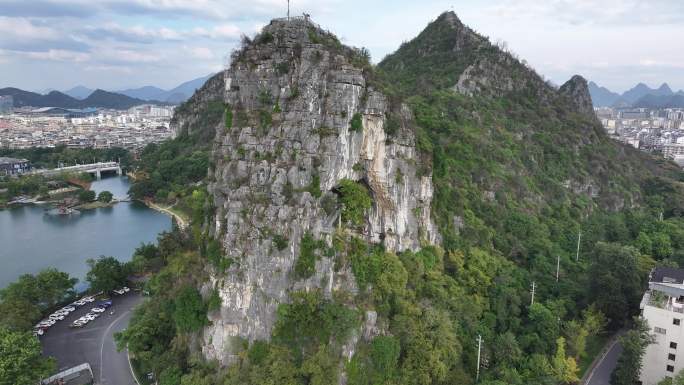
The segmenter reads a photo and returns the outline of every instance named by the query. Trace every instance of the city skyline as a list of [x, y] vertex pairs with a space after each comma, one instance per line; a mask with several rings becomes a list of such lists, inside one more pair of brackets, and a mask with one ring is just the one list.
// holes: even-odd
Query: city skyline
[[[38, 0], [29, 4], [16, 0], [0, 2], [0, 68], [0, 87], [11, 86], [29, 90], [66, 89], [79, 85], [95, 88], [114, 89], [152, 85], [163, 88], [222, 69], [230, 52], [238, 46], [242, 34], [252, 36], [272, 18], [286, 16], [286, 0], [258, 0], [246, 4], [205, 0], [200, 1], [108, 0], [94, 3], [81, 0]], [[684, 52], [666, 44], [655, 44], [684, 34], [684, 5], [675, 1], [657, 0], [646, 5], [637, 0], [581, 1], [519, 1], [499, 0], [492, 2], [467, 1], [456, 4], [444, 0], [417, 4], [405, 1], [369, 5], [358, 1], [343, 2], [338, 0], [321, 1], [304, 0], [291, 2], [291, 14], [310, 13], [313, 20], [341, 36], [344, 44], [368, 47], [375, 63], [418, 34], [425, 24], [446, 10], [453, 10], [463, 22], [495, 42], [505, 41], [510, 50], [529, 63], [541, 74], [558, 85], [577, 73], [616, 92], [623, 92], [641, 81], [655, 88], [666, 81], [675, 91], [684, 88]]]

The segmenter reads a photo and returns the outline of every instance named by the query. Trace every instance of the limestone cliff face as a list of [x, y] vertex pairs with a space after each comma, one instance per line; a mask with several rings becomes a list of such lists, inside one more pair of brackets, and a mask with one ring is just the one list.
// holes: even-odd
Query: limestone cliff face
[[[415, 146], [415, 136], [409, 127], [412, 117], [407, 107], [396, 107], [392, 136], [385, 133], [391, 106], [386, 97], [368, 85], [367, 75], [356, 63], [360, 53], [339, 44], [336, 38], [306, 19], [273, 20], [255, 39], [233, 55], [232, 65], [225, 73], [225, 101], [233, 112], [230, 127], [217, 134], [213, 157], [214, 167], [209, 188], [216, 208], [212, 232], [222, 242], [225, 254], [235, 261], [226, 273], [212, 273], [211, 284], [219, 289], [222, 300], [221, 310], [211, 316], [212, 325], [204, 331], [203, 351], [206, 357], [228, 363], [240, 340], [269, 339], [276, 317], [277, 305], [289, 301], [289, 291], [321, 288], [327, 296], [334, 290], [358, 291], [349, 266], [335, 266], [333, 258], [321, 255], [316, 264], [315, 275], [299, 281], [292, 272], [299, 254], [301, 237], [307, 232], [330, 243], [339, 221], [340, 209], [335, 204], [336, 187], [346, 178], [361, 182], [369, 188], [374, 204], [359, 235], [371, 242], [383, 243], [388, 250], [417, 249], [422, 241], [436, 242], [439, 236], [429, 215], [433, 189], [428, 165], [421, 165]], [[276, 235], [288, 239], [287, 246], [281, 250], [273, 243]], [[367, 316], [364, 329], [374, 329], [373, 312]]]
[[579, 112], [594, 119], [596, 119], [592, 100], [590, 95], [587, 81], [581, 76], [575, 75], [559, 88], [559, 93], [569, 98], [570, 100]]

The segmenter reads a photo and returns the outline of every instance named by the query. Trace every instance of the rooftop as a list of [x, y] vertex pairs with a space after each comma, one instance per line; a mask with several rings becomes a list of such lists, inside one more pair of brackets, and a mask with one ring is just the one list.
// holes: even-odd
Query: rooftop
[[678, 285], [684, 284], [684, 269], [673, 268], [667, 267], [656, 267], [651, 273], [649, 278], [649, 282], [652, 283], [680, 284]]
[[0, 164], [11, 164], [28, 162], [28, 160], [26, 159], [21, 159], [5, 157], [0, 157]]

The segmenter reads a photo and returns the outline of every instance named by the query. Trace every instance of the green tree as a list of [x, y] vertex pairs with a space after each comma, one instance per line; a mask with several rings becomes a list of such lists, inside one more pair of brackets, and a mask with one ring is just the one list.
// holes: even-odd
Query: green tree
[[0, 326], [0, 385], [34, 385], [39, 383], [40, 379], [46, 377], [52, 373], [56, 367], [54, 359], [43, 357], [40, 342], [29, 332], [16, 332]]
[[91, 202], [96, 199], [96, 194], [94, 191], [90, 190], [82, 190], [81, 192], [80, 190], [78, 197], [81, 202]]
[[97, 259], [88, 259], [87, 263], [90, 269], [86, 275], [86, 281], [88, 281], [90, 285], [90, 290], [97, 291], [109, 292], [126, 284], [128, 275], [129, 274], [128, 267], [113, 257], [108, 257], [102, 256]]
[[28, 330], [41, 315], [41, 313], [70, 297], [74, 295], [73, 287], [79, 280], [69, 277], [68, 273], [60, 272], [53, 268], [42, 270], [36, 275], [27, 274], [23, 275], [0, 291], [0, 324], [14, 330]]
[[577, 375], [578, 369], [575, 359], [571, 357], [566, 357], [565, 350], [565, 340], [563, 337], [559, 337], [556, 341], [557, 349], [552, 361], [554, 373], [559, 382], [566, 384], [577, 382], [579, 379]]
[[349, 222], [356, 226], [362, 225], [367, 211], [372, 207], [372, 200], [367, 188], [360, 183], [347, 179], [343, 179], [340, 183], [339, 190], [341, 194], [342, 212], [342, 221]]
[[113, 194], [111, 192], [107, 191], [103, 191], [99, 193], [97, 197], [97, 200], [104, 203], [109, 203], [111, 202], [113, 198]]
[[179, 331], [186, 332], [190, 332], [197, 331], [208, 324], [207, 313], [207, 307], [203, 302], [200, 293], [196, 288], [189, 286], [185, 286], [180, 291], [176, 297], [174, 304], [174, 310], [173, 317]]
[[636, 313], [643, 289], [642, 285], [649, 271], [642, 271], [639, 265], [639, 254], [634, 248], [622, 246], [618, 244], [598, 242], [595, 248], [593, 260], [589, 270], [590, 283], [589, 290], [595, 302], [597, 309], [607, 316], [614, 327], [620, 326], [631, 315]]
[[564, 329], [564, 333], [567, 338], [569, 354], [577, 360], [579, 360], [584, 355], [586, 346], [586, 340], [589, 333], [582, 323], [576, 320], [572, 320], [567, 322]]
[[640, 376], [642, 363], [642, 358], [647, 346], [653, 342], [653, 337], [649, 334], [649, 328], [647, 323], [644, 319], [635, 318], [635, 326], [623, 336], [619, 339], [623, 347], [623, 350], [618, 360], [616, 367], [611, 375], [610, 385], [632, 385], [638, 382]]

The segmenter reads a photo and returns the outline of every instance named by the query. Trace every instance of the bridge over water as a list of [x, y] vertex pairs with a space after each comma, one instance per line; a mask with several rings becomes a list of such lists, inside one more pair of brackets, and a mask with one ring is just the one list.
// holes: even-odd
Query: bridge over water
[[102, 172], [116, 172], [117, 175], [121, 175], [122, 171], [119, 163], [114, 161], [110, 162], [101, 162], [89, 164], [71, 166], [45, 170], [37, 170], [33, 173], [49, 176], [58, 175], [64, 173], [87, 173], [95, 175], [97, 179], [101, 179]]

